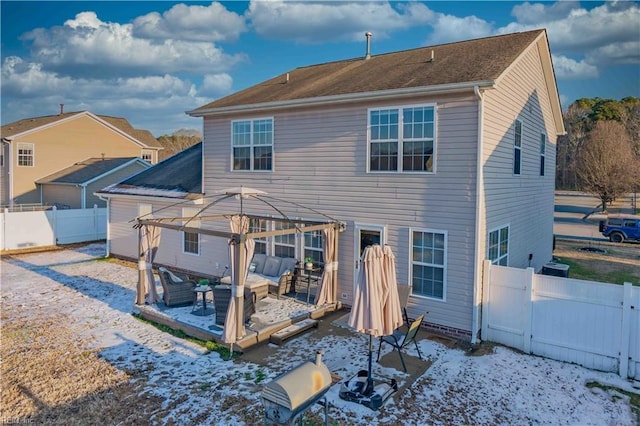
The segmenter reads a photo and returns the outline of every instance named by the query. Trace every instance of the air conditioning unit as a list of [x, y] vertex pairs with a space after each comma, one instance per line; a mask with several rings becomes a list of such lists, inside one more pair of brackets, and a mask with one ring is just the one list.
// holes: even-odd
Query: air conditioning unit
[[544, 265], [543, 264], [542, 273], [544, 275], [562, 277], [569, 277], [569, 265], [561, 264], [553, 262], [549, 262]]

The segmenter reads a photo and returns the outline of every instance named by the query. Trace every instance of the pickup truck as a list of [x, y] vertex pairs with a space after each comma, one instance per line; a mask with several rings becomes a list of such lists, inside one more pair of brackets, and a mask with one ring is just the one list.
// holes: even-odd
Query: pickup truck
[[618, 214], [614, 215], [609, 215], [606, 219], [599, 222], [599, 231], [612, 242], [622, 242], [626, 240], [633, 240], [640, 241], [640, 215], [629, 215]]

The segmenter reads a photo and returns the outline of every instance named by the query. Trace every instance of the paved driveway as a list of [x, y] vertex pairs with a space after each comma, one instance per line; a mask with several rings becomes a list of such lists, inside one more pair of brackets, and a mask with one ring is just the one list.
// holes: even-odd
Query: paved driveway
[[[555, 198], [554, 225], [554, 235], [559, 238], [564, 238], [609, 241], [598, 230], [599, 221], [603, 218], [599, 199], [587, 194], [581, 192], [565, 191], [556, 191]], [[630, 213], [633, 211], [632, 207], [633, 197], [630, 195], [625, 197], [622, 197], [611, 205], [608, 211], [611, 213]]]

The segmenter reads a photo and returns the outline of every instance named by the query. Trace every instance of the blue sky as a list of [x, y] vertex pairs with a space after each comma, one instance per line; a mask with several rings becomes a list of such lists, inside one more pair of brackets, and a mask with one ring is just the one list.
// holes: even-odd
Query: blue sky
[[1, 22], [1, 124], [28, 117], [57, 114], [62, 103], [66, 111], [88, 110], [94, 113], [128, 118], [134, 127], [148, 129], [158, 137], [186, 127], [201, 130], [202, 121], [184, 114], [189, 110], [297, 67], [362, 56], [365, 52], [365, 32], [372, 31], [372, 55], [381, 53], [540, 28], [547, 28], [563, 109], [580, 97], [620, 98], [640, 95], [640, 3], [627, 1], [607, 2], [540, 2], [478, 1], [398, 2], [332, 1], [326, 2], [266, 0], [246, 2], [101, 1], [41, 2], [2, 0], [0, 4]]

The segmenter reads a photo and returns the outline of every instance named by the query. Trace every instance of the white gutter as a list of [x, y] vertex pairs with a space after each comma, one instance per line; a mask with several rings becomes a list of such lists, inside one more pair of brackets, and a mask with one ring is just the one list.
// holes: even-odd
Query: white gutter
[[481, 267], [484, 256], [480, 252], [481, 248], [480, 239], [480, 227], [484, 213], [484, 191], [483, 168], [483, 141], [484, 113], [482, 92], [478, 86], [474, 86], [474, 93], [478, 99], [478, 135], [476, 159], [476, 198], [475, 202], [476, 206], [475, 221], [475, 240], [474, 244], [475, 258], [473, 272], [473, 281], [474, 285], [473, 292], [471, 343], [476, 344], [478, 340], [477, 338], [481, 321], [482, 286], [482, 272]]
[[422, 94], [440, 94], [461, 92], [473, 90], [478, 87], [491, 87], [495, 84], [493, 80], [483, 80], [481, 81], [438, 85], [397, 89], [384, 90], [317, 97], [297, 99], [282, 101], [240, 105], [234, 105], [225, 107], [213, 108], [202, 110], [194, 110], [186, 111], [186, 114], [196, 117], [201, 117], [236, 112], [244, 112], [261, 111], [294, 107], [325, 105], [329, 104], [333, 105], [337, 104], [360, 101], [382, 100], [403, 97], [414, 96]]

